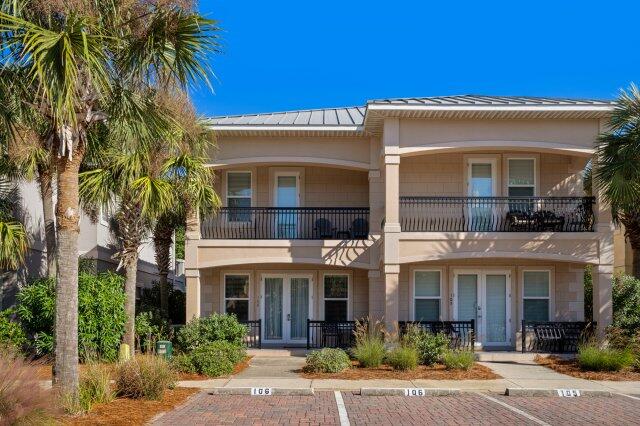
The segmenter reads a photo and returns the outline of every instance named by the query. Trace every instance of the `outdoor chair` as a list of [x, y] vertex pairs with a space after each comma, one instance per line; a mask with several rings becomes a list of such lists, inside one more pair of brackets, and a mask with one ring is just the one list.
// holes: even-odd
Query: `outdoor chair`
[[369, 225], [367, 220], [363, 218], [357, 218], [352, 222], [350, 230], [351, 237], [355, 239], [367, 239], [369, 232]]
[[328, 239], [333, 238], [333, 233], [334, 229], [332, 226], [332, 222], [325, 218], [320, 218], [315, 221], [314, 229], [313, 227], [315, 236], [322, 239]]

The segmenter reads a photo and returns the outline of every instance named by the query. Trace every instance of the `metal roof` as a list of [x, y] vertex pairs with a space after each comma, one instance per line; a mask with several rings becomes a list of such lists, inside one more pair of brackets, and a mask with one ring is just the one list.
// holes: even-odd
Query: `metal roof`
[[444, 96], [409, 98], [399, 98], [371, 100], [366, 103], [369, 105], [373, 104], [380, 105], [422, 105], [445, 106], [515, 106], [519, 105], [536, 106], [557, 106], [561, 105], [572, 106], [591, 106], [595, 105], [604, 106], [614, 105], [612, 101], [603, 100], [587, 99], [555, 98], [520, 96], [496, 96], [474, 95], [458, 95], [456, 96]]
[[280, 112], [211, 117], [208, 122], [215, 126], [222, 125], [273, 126], [360, 126], [363, 124], [366, 107], [345, 107], [341, 108], [314, 109]]
[[361, 136], [381, 133], [382, 121], [386, 117], [448, 119], [532, 119], [543, 118], [560, 119], [564, 118], [585, 119], [595, 119], [607, 116], [616, 102], [607, 100], [511, 96], [458, 95], [460, 96], [444, 96], [369, 100], [365, 106], [318, 109], [211, 117], [206, 122], [217, 132], [235, 136], [263, 135], [320, 136]]

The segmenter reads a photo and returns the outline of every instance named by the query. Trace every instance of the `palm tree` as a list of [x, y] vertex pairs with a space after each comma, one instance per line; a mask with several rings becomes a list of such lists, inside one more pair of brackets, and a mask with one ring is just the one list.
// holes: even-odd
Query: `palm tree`
[[[129, 123], [137, 123], [128, 130], [133, 134], [152, 124], [147, 122], [142, 110], [119, 90], [123, 85], [159, 83], [169, 80], [185, 85], [208, 80], [210, 71], [205, 55], [218, 50], [215, 23], [182, 6], [184, 1], [164, 1], [161, 8], [153, 2], [116, 0], [105, 2], [94, 0], [77, 0], [70, 2], [39, 0], [3, 0], [0, 4], [0, 55], [3, 64], [14, 64], [24, 69], [28, 78], [38, 89], [36, 98], [22, 100], [33, 105], [52, 122], [53, 136], [49, 145], [50, 153], [56, 156], [57, 191], [56, 220], [58, 242], [57, 259], [55, 362], [56, 383], [67, 397], [77, 401], [78, 383], [77, 308], [79, 209], [78, 173], [89, 143], [89, 133], [108, 117], [104, 109], [115, 98], [121, 102], [119, 113], [130, 116]], [[0, 79], [8, 79], [1, 72]]]
[[153, 230], [153, 238], [156, 262], [159, 274], [160, 300], [161, 313], [166, 319], [169, 311], [169, 297], [168, 274], [171, 262], [171, 247], [176, 229], [186, 224], [188, 211], [196, 210], [203, 215], [213, 212], [220, 204], [220, 200], [213, 187], [214, 174], [206, 165], [207, 152], [214, 146], [211, 134], [197, 118], [194, 109], [186, 95], [174, 92], [172, 96], [163, 99], [181, 126], [182, 132], [174, 137], [178, 137], [177, 154], [173, 163], [168, 170], [166, 177], [172, 185], [174, 194], [172, 207], [160, 215], [156, 221]]
[[[214, 191], [211, 171], [206, 166], [204, 157], [193, 156], [194, 148], [201, 146], [200, 133], [193, 136], [180, 120], [176, 120], [176, 110], [170, 111], [162, 101], [165, 95], [155, 95], [156, 103], [153, 112], [169, 116], [174, 119], [167, 122], [166, 132], [159, 137], [150, 134], [148, 138], [134, 138], [122, 147], [122, 135], [108, 135], [109, 147], [90, 163], [89, 169], [80, 174], [80, 198], [90, 206], [111, 204], [116, 209], [114, 231], [118, 244], [117, 258], [125, 273], [126, 308], [128, 316], [123, 340], [134, 351], [135, 310], [138, 252], [152, 229], [167, 226], [178, 218], [185, 204], [208, 207], [217, 205], [218, 200]], [[202, 193], [206, 195], [195, 198]], [[169, 235], [169, 248], [171, 243]]]
[[609, 203], [614, 221], [624, 225], [625, 236], [629, 241], [633, 251], [633, 276], [640, 278], [640, 91], [633, 83], [627, 91], [622, 90], [610, 119], [608, 131], [600, 136], [597, 145], [597, 160], [594, 164], [594, 174], [596, 186], [601, 192], [605, 201]]
[[0, 270], [11, 270], [16, 269], [23, 263], [25, 254], [28, 247], [28, 240], [26, 232], [23, 225], [13, 217], [12, 211], [14, 206], [12, 202], [14, 187], [8, 178], [0, 176]]

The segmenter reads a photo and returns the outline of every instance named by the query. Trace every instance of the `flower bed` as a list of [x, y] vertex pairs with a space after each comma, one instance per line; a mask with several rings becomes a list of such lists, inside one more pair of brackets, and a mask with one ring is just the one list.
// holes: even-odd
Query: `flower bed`
[[470, 370], [448, 370], [443, 364], [436, 364], [432, 366], [419, 365], [415, 370], [395, 370], [391, 367], [385, 364], [378, 367], [370, 368], [361, 367], [357, 361], [352, 361], [352, 368], [346, 370], [338, 373], [332, 373], [306, 372], [302, 369], [299, 373], [302, 377], [310, 379], [334, 379], [351, 380], [384, 379], [411, 380], [416, 379], [449, 380], [489, 380], [502, 378], [490, 369], [476, 363]]
[[619, 371], [585, 371], [579, 367], [577, 360], [573, 359], [563, 359], [556, 356], [550, 356], [544, 357], [536, 355], [535, 360], [538, 364], [549, 368], [559, 373], [582, 379], [593, 380], [624, 381], [640, 381], [640, 372], [632, 370], [631, 368], [626, 368]]

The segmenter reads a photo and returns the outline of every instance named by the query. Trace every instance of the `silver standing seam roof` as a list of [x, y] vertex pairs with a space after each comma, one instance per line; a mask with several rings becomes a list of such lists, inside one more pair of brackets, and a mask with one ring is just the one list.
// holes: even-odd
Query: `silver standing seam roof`
[[[206, 120], [213, 130], [245, 133], [258, 131], [263, 132], [296, 130], [297, 131], [320, 133], [329, 130], [350, 134], [355, 133], [362, 134], [365, 129], [375, 132], [382, 118], [379, 111], [389, 109], [414, 109], [427, 108], [430, 112], [412, 112], [396, 113], [395, 116], [414, 117], [450, 118], [459, 113], [466, 114], [468, 118], [492, 118], [499, 114], [504, 118], [536, 118], [542, 115], [552, 118], [596, 118], [608, 113], [616, 102], [607, 100], [511, 96], [460, 95], [458, 96], [445, 96], [383, 99], [369, 100], [365, 106], [300, 110], [292, 111], [224, 116], [215, 116]], [[523, 112], [532, 109], [537, 112]]]

